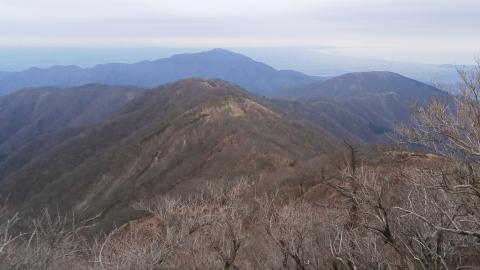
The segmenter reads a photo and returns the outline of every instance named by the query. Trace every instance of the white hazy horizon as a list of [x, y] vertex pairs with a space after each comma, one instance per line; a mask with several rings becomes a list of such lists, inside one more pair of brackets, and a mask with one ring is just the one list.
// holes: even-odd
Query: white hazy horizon
[[480, 55], [480, 1], [474, 0], [361, 0], [338, 0], [334, 1], [316, 0], [202, 0], [178, 0], [174, 1], [154, 0], [0, 0], [0, 48], [140, 48], [163, 47], [167, 48], [268, 47], [306, 47], [333, 55], [438, 64], [471, 64], [474, 56]]

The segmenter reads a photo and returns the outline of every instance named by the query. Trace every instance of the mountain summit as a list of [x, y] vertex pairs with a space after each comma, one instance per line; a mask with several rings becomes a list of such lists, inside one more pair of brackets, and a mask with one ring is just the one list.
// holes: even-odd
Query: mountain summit
[[292, 104], [284, 100], [299, 116], [306, 118], [329, 130], [337, 136], [343, 138], [352, 138], [363, 142], [386, 141], [385, 134], [392, 130], [395, 124], [400, 122], [407, 123], [412, 115], [412, 102], [427, 104], [434, 98], [448, 102], [452, 102], [448, 94], [434, 87], [392, 72], [376, 71], [372, 72], [361, 72], [345, 74], [322, 82], [284, 90], [278, 93], [281, 97], [291, 100]]
[[394, 93], [406, 98], [418, 99], [425, 100], [437, 95], [443, 95], [447, 94], [432, 86], [409, 78], [396, 73], [385, 71], [372, 71], [370, 72], [363, 72], [349, 73], [338, 76], [325, 81], [289, 89], [285, 89], [278, 93], [279, 96], [290, 98], [301, 98], [322, 97], [340, 99], [376, 94]]

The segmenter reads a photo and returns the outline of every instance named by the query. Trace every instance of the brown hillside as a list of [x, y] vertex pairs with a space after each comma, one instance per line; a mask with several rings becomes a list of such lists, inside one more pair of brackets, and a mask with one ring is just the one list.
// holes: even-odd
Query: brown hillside
[[[107, 214], [123, 213], [129, 202], [162, 194], [184, 194], [201, 188], [207, 181], [230, 180], [247, 177], [265, 182], [278, 180], [273, 178], [296, 170], [297, 166], [313, 156], [334, 150], [333, 141], [327, 133], [320, 129], [290, 117], [266, 101], [224, 81], [191, 79], [182, 81], [147, 92], [129, 103], [109, 120], [78, 132], [65, 131], [57, 135], [56, 139], [44, 139], [44, 150], [20, 168], [3, 166], [3, 180], [0, 185], [0, 196], [9, 196], [9, 202], [23, 209], [57, 205], [65, 209], [71, 208], [91, 213], [101, 211]], [[13, 155], [10, 160], [20, 159], [25, 152], [20, 151]]]

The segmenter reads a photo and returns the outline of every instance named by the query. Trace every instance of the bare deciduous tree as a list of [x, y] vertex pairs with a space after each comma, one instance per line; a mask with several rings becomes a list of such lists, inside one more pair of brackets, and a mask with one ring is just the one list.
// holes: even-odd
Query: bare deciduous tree
[[[398, 130], [404, 143], [421, 145], [426, 150], [433, 154], [411, 166], [382, 168], [366, 165], [356, 169], [348, 168], [344, 171], [337, 189], [348, 198], [351, 205], [347, 224], [337, 226], [336, 236], [332, 242], [332, 252], [337, 259], [349, 269], [449, 269], [478, 268], [480, 264], [478, 257], [480, 253], [480, 207], [480, 105], [478, 96], [480, 89], [480, 64], [473, 73], [459, 72], [465, 82], [461, 88], [461, 95], [453, 97], [454, 104], [446, 104], [436, 101], [425, 107], [418, 107], [411, 126], [402, 126]], [[345, 226], [354, 222], [355, 226]]]

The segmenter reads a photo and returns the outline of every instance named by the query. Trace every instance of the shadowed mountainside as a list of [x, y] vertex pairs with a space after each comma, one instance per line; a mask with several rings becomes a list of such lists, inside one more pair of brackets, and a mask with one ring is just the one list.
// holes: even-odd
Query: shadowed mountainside
[[0, 97], [0, 164], [8, 155], [30, 142], [42, 136], [58, 131], [67, 127], [80, 127], [100, 122], [109, 117], [127, 102], [135, 98], [142, 92], [141, 88], [116, 86], [94, 85], [85, 85], [66, 89], [58, 88], [46, 88], [26, 89], [4, 97]]
[[321, 82], [298, 87], [281, 89], [275, 96], [288, 99], [311, 98], [320, 98], [320, 97], [332, 99], [336, 101], [341, 101], [353, 97], [377, 94], [394, 93], [404, 98], [411, 98], [420, 101], [430, 100], [434, 96], [446, 95], [444, 92], [432, 86], [409, 78], [396, 73], [385, 71], [375, 71], [371, 72], [365, 72], [349, 73]]
[[392, 130], [394, 123], [408, 122], [412, 114], [412, 107], [413, 103], [424, 104], [428, 103], [434, 99], [438, 99], [447, 102], [451, 102], [451, 97], [446, 93], [434, 87], [391, 72], [365, 72], [347, 74], [327, 80], [327, 81], [297, 88], [285, 89], [279, 94], [284, 100], [278, 102], [287, 107], [299, 117], [307, 119], [328, 130], [337, 136], [365, 142], [383, 142], [388, 140], [385, 134]]

